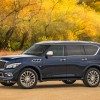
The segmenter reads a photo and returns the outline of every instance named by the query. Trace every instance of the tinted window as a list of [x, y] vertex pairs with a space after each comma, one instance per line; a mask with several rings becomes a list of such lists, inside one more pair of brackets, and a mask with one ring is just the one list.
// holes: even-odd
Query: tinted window
[[69, 45], [65, 47], [65, 55], [84, 55], [84, 51], [83, 46], [77, 45]]
[[100, 51], [99, 49], [98, 55], [100, 55]]
[[24, 52], [24, 54], [31, 55], [41, 56], [49, 47], [51, 45], [42, 45], [36, 44], [34, 45]]
[[93, 55], [97, 52], [98, 48], [97, 46], [87, 45], [84, 46], [84, 48], [87, 56], [88, 55]]
[[63, 46], [59, 45], [54, 45], [50, 46], [51, 47], [47, 50], [49, 51], [53, 51], [53, 56], [63, 56]]

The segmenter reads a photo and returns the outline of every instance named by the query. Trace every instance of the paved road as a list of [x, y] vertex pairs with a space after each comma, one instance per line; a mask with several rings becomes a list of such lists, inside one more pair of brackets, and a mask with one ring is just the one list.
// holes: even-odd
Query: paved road
[[77, 81], [75, 84], [71, 85], [66, 85], [59, 81], [54, 82], [53, 81], [49, 82], [46, 82], [38, 83], [37, 87], [35, 89], [27, 90], [18, 88], [17, 84], [12, 87], [5, 87], [1, 85], [0, 86], [0, 100], [100, 100], [100, 86], [96, 87], [97, 88], [92, 88], [84, 87], [83, 83], [81, 81]]

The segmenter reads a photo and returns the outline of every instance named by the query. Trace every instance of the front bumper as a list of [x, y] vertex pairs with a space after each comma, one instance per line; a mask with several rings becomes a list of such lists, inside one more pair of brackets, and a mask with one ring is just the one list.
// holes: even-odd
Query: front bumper
[[12, 77], [0, 77], [0, 82], [9, 81], [14, 81], [12, 79], [14, 78]]
[[[0, 69], [0, 82], [9, 81], [16, 81], [17, 79], [17, 75], [16, 77], [17, 74], [15, 70], [16, 69], [8, 69], [10, 70], [6, 69]], [[10, 72], [11, 74], [12, 75], [9, 74]]]

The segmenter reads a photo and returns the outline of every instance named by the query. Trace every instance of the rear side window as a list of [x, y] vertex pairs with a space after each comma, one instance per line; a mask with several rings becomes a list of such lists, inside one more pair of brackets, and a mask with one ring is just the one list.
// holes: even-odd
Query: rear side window
[[87, 56], [88, 55], [93, 55], [97, 52], [98, 48], [97, 46], [87, 45], [84, 46], [84, 48]]
[[84, 54], [84, 50], [83, 46], [79, 45], [68, 45], [66, 46], [65, 47], [65, 55], [84, 55], [85, 53]]
[[52, 45], [52, 47], [51, 45], [47, 51], [53, 51], [53, 56], [63, 56], [63, 53], [64, 49], [63, 51], [64, 47], [63, 45]]

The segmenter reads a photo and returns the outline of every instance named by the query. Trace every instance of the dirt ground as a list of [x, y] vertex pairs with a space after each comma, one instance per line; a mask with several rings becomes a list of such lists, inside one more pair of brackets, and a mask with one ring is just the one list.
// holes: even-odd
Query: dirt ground
[[16, 85], [15, 85], [12, 87], [5, 87], [1, 85], [0, 86], [0, 100], [100, 100], [100, 84], [98, 87], [94, 88], [85, 87], [81, 81], [76, 81], [75, 84], [71, 85], [67, 85], [59, 81], [49, 81], [51, 82], [46, 82], [38, 83], [35, 89], [28, 89], [30, 90], [21, 89]]

